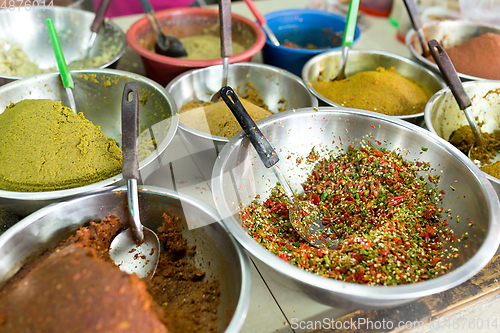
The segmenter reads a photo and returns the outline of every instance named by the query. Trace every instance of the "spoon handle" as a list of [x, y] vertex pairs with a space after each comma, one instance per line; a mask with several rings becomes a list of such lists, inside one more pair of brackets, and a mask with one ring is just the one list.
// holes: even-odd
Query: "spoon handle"
[[422, 51], [424, 57], [429, 56], [429, 51], [427, 47], [426, 39], [422, 29], [422, 25], [419, 14], [418, 9], [414, 0], [403, 0], [406, 8], [413, 28], [416, 32], [423, 50]]
[[461, 110], [463, 110], [471, 106], [471, 101], [464, 89], [461, 81], [449, 57], [444, 49], [440, 43], [436, 40], [430, 40], [428, 44], [430, 52], [436, 64], [437, 64], [444, 79], [454, 96]]
[[220, 24], [221, 46], [221, 52], [222, 58], [224, 58], [232, 56], [232, 25], [231, 18], [232, 20], [231, 13], [231, 0], [219, 0], [219, 16]]
[[64, 88], [69, 88], [74, 89], [74, 83], [72, 78], [69, 72], [65, 59], [54, 24], [51, 18], [47, 18], [46, 22], [48, 29], [54, 52], [57, 62], [61, 78]]
[[124, 87], [122, 99], [122, 155], [123, 159], [122, 164], [122, 171], [124, 179], [138, 179], [139, 177], [138, 167], [139, 163], [138, 158], [138, 133], [139, 127], [138, 116], [139, 102], [137, 86], [136, 82], [127, 82]]
[[107, 11], [112, 0], [102, 0], [96, 12], [96, 14], [93, 22], [90, 29], [93, 32], [98, 33], [104, 21], [105, 15]]
[[279, 158], [274, 149], [267, 140], [248, 113], [231, 87], [227, 86], [221, 87], [220, 93], [221, 97], [232, 112], [257, 152], [261, 160], [267, 169], [278, 163]]
[[346, 23], [342, 44], [342, 46], [346, 46], [351, 47], [353, 43], [354, 39], [356, 25], [360, 0], [351, 0], [347, 16]]
[[140, 220], [138, 198], [137, 179], [139, 178], [138, 165], [138, 131], [139, 127], [138, 116], [139, 103], [137, 84], [134, 82], [127, 82], [124, 87], [122, 99], [122, 172], [123, 176], [127, 181], [127, 197], [129, 222], [133, 237], [137, 244], [144, 243], [144, 230]]
[[164, 37], [161, 26], [159, 22], [154, 14], [154, 10], [149, 0], [139, 0], [142, 7], [151, 24], [153, 29], [157, 35], [157, 38], [164, 44], [165, 44]]

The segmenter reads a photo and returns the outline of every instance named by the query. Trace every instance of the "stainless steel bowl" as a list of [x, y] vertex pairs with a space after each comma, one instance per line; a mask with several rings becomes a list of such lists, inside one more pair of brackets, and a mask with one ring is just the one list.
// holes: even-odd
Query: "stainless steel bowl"
[[[314, 107], [318, 106], [318, 101], [308, 90], [300, 78], [285, 70], [269, 65], [253, 63], [234, 63], [229, 66], [228, 85], [237, 91], [245, 91], [245, 84], [250, 81], [258, 91], [263, 100], [272, 112], [278, 113], [282, 107], [287, 110], [296, 109], [310, 106]], [[166, 89], [173, 97], [179, 108], [189, 101], [193, 100], [194, 96], [203, 101], [208, 101], [213, 93], [221, 89], [222, 81], [222, 64], [189, 71], [178, 76], [167, 85]], [[195, 147], [210, 145], [222, 146], [230, 140], [224, 137], [211, 135], [194, 129], [179, 121], [180, 135]]]
[[[472, 102], [470, 109], [473, 116], [476, 120], [482, 132], [492, 133], [500, 129], [500, 81], [486, 81], [471, 81], [463, 83], [464, 88]], [[453, 95], [448, 87], [436, 93], [428, 102], [425, 109], [425, 123], [430, 132], [436, 134], [445, 140], [449, 140], [452, 133], [457, 129], [468, 124], [463, 111], [459, 108]], [[500, 197], [500, 179], [484, 173], [491, 183]]]
[[[233, 240], [218, 222], [220, 218], [215, 210], [206, 204], [188, 196], [173, 191], [152, 187], [144, 187], [139, 193], [141, 221], [148, 227], [154, 230], [161, 224], [163, 212], [180, 218], [177, 223], [183, 230], [182, 234], [190, 246], [195, 244], [197, 252], [192, 261], [201, 271], [206, 272], [206, 278], [211, 280], [215, 278], [220, 279], [221, 301], [218, 310], [219, 332], [238, 332], [244, 322], [249, 306], [251, 287], [251, 274], [248, 257]], [[126, 222], [127, 218], [125, 207], [127, 203], [126, 187], [91, 195], [47, 206], [23, 219], [0, 236], [0, 286], [16, 273], [23, 264], [39, 255], [49, 248], [55, 246], [88, 221], [105, 219], [111, 212]]]
[[[43, 69], [52, 68], [58, 68], [45, 20], [50, 17], [54, 22], [58, 34], [65, 59], [67, 63], [84, 58], [87, 51], [87, 47], [91, 33], [90, 28], [95, 16], [93, 12], [65, 7], [46, 6], [39, 9], [20, 7], [14, 11], [6, 10], [0, 10], [0, 40], [5, 39], [12, 43], [20, 44], [24, 52], [28, 55], [29, 59]], [[107, 19], [99, 31], [91, 53], [92, 57], [113, 48], [112, 58], [108, 61], [99, 65], [98, 68], [116, 68], [117, 62], [126, 50], [126, 43], [124, 34], [118, 26]], [[0, 85], [22, 78], [19, 76], [14, 76], [0, 73]]]
[[[141, 173], [163, 152], [172, 139], [178, 127], [177, 107], [172, 97], [157, 83], [147, 78], [128, 72], [110, 69], [77, 70], [71, 73], [75, 84], [74, 93], [78, 112], [83, 112], [86, 118], [99, 126], [106, 136], [115, 140], [121, 147], [121, 103], [124, 84], [131, 80], [137, 82], [141, 103], [139, 103], [139, 119], [142, 137], [140, 147], [152, 151], [141, 159], [139, 166]], [[123, 179], [122, 174], [118, 175], [96, 183], [76, 188], [55, 191], [41, 192], [17, 192], [0, 190], [0, 206], [22, 216], [26, 215], [54, 201], [70, 197], [102, 190], [107, 186], [118, 186]], [[61, 101], [63, 105], [69, 106], [68, 98], [58, 73], [47, 73], [15, 81], [0, 87], [0, 113], [12, 102], [17, 102], [23, 99], [32, 99], [47, 98], [56, 101]], [[154, 147], [153, 137], [158, 149], [151, 149]]]
[[[449, 48], [460, 44], [467, 40], [489, 32], [500, 34], [500, 27], [489, 25], [485, 25], [474, 22], [458, 20], [443, 20], [428, 23], [422, 27], [427, 40], [435, 39], [441, 43], [444, 48]], [[413, 57], [419, 62], [440, 75], [439, 67], [434, 63], [422, 56], [422, 49], [416, 33], [414, 29], [410, 29], [406, 35], [405, 42]], [[461, 73], [458, 74], [462, 81], [475, 80], [487, 80], [485, 79]]]
[[[462, 283], [480, 271], [494, 255], [500, 242], [500, 205], [493, 187], [481, 171], [463, 154], [443, 139], [418, 126], [396, 118], [371, 112], [339, 107], [321, 107], [317, 110], [310, 108], [274, 115], [258, 122], [258, 126], [282, 158], [278, 164], [283, 173], [289, 177], [292, 188], [298, 190], [311, 168], [301, 165], [297, 167], [295, 157], [287, 160], [286, 156], [308, 156], [313, 146], [333, 150], [338, 146], [347, 150], [347, 144], [341, 146], [339, 138], [344, 142], [371, 141], [366, 135], [371, 134], [389, 149], [402, 149], [407, 160], [417, 159], [430, 162], [435, 169], [432, 173], [440, 176], [440, 187], [446, 191], [442, 203], [445, 210], [450, 208], [453, 217], [460, 216], [461, 223], [449, 223], [456, 236], [468, 231], [470, 246], [461, 249], [462, 257], [453, 259], [453, 270], [444, 275], [421, 283], [392, 286], [369, 286], [339, 281], [322, 277], [300, 269], [284, 261], [267, 250], [252, 238], [242, 226], [238, 213], [242, 207], [248, 205], [258, 193], [263, 201], [268, 197], [269, 191], [276, 183], [275, 173], [264, 167], [252, 146], [242, 132], [234, 136], [222, 150], [215, 164], [212, 177], [212, 188], [215, 205], [227, 229], [246, 250], [266, 265], [276, 281], [315, 300], [331, 306], [353, 309], [373, 309], [399, 306], [419, 298], [446, 290]], [[474, 221], [474, 228], [467, 225], [470, 220]]]
[[[379, 67], [387, 69], [394, 67], [397, 73], [427, 88], [432, 94], [446, 86], [441, 77], [424, 67], [406, 58], [396, 55], [380, 51], [370, 50], [350, 50], [348, 56], [348, 61], [346, 65], [346, 74], [348, 77], [357, 73], [365, 71], [372, 71]], [[315, 90], [312, 86], [318, 82], [333, 79], [338, 73], [341, 56], [342, 51], [332, 51], [317, 55], [309, 60], [304, 66], [302, 70], [302, 78], [308, 88], [323, 103], [320, 105], [339, 106], [340, 105], [328, 99]], [[413, 122], [418, 124], [423, 123], [423, 112], [417, 114], [398, 116], [394, 117]]]

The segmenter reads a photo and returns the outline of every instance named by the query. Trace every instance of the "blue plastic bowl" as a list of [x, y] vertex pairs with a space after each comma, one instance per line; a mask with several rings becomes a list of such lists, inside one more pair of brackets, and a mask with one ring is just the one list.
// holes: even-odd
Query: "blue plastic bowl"
[[[264, 15], [268, 25], [282, 45], [276, 46], [267, 38], [262, 51], [263, 62], [289, 71], [296, 75], [301, 76], [301, 72], [302, 68], [307, 61], [314, 56], [323, 52], [341, 49], [341, 45], [346, 23], [346, 17], [320, 10], [306, 9], [291, 9], [272, 12]], [[356, 25], [355, 35], [353, 45], [358, 41], [362, 31]], [[302, 48], [295, 48], [282, 46], [288, 42], [294, 43]], [[307, 44], [312, 44], [317, 48], [313, 49], [307, 49]]]

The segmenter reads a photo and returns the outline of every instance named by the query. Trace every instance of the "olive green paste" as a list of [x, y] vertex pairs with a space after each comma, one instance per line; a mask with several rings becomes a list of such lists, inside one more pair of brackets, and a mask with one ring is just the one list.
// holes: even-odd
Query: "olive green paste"
[[367, 71], [358, 73], [346, 79], [337, 81], [321, 81], [313, 85], [314, 89], [319, 93], [334, 102], [343, 106], [360, 109], [378, 112], [383, 114], [397, 116], [414, 114], [423, 112], [426, 104], [432, 93], [427, 89], [396, 73], [393, 68], [388, 70], [379, 67], [376, 71]]
[[23, 100], [17, 103], [11, 103], [0, 116], [0, 189], [12, 191], [30, 192], [59, 190], [83, 186], [109, 178], [121, 172], [122, 160], [121, 150], [113, 140], [107, 138], [98, 127], [85, 118], [82, 113], [76, 114], [70, 109], [48, 99]]
[[500, 178], [500, 161], [494, 162], [492, 160], [500, 150], [500, 130], [493, 133], [481, 132], [482, 144], [479, 148], [474, 146], [475, 140], [472, 130], [468, 124], [459, 128], [452, 133], [448, 141], [465, 154], [468, 155], [470, 150], [470, 159], [480, 161], [481, 164], [480, 169], [484, 172], [496, 178]]

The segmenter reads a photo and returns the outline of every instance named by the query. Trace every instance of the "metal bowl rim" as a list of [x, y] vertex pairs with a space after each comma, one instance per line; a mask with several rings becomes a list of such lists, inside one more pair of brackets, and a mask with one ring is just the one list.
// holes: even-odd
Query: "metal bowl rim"
[[[86, 70], [99, 69], [103, 69], [118, 61], [121, 57], [125, 53], [127, 45], [124, 32], [112, 21], [107, 18], [103, 23], [110, 25], [114, 31], [119, 33], [122, 41], [122, 46], [119, 52], [111, 59], [107, 62], [95, 68], [86, 68]], [[54, 6], [52, 7], [58, 9], [50, 9], [53, 11], [64, 11], [75, 12], [78, 14], [85, 16], [91, 15], [95, 16], [94, 12], [90, 12], [85, 10], [69, 7]], [[0, 77], [5, 79], [14, 80], [18, 80], [29, 77], [52, 73], [59, 73], [59, 71], [52, 72], [48, 72], [27, 76], [13, 76], [0, 73]], [[21, 9], [26, 6], [20, 6]]]
[[[446, 86], [444, 80], [426, 67], [416, 62], [404, 57], [394, 54], [382, 51], [374, 50], [362, 50], [350, 49], [349, 53], [377, 55], [381, 55], [401, 61], [418, 69], [422, 72], [424, 72], [435, 80], [442, 88]], [[340, 49], [335, 51], [331, 51], [319, 54], [313, 57], [307, 61], [302, 70], [302, 79], [310, 91], [319, 99], [333, 107], [342, 107], [341, 105], [333, 102], [322, 95], [313, 88], [308, 78], [309, 69], [316, 63], [325, 58], [335, 55], [339, 55], [343, 52]], [[395, 116], [389, 116], [400, 119], [410, 119], [424, 116], [424, 111], [419, 113], [407, 115]]]
[[[279, 75], [282, 75], [295, 81], [304, 88], [309, 95], [313, 107], [318, 107], [318, 101], [304, 83], [302, 79], [296, 75], [286, 70], [271, 65], [247, 62], [239, 62], [237, 63], [231, 63], [229, 67], [244, 67], [263, 68]], [[197, 137], [218, 142], [226, 143], [229, 142], [229, 138], [225, 137], [212, 135], [195, 129], [185, 124], [179, 120], [179, 126], [180, 130], [187, 132]], [[184, 77], [193, 75], [199, 72], [203, 72], [214, 68], [218, 68], [222, 69], [222, 64], [214, 65], [202, 68], [191, 69], [181, 74], [172, 80], [166, 87], [167, 92], [169, 93], [173, 86], [183, 79]]]
[[[500, 243], [500, 221], [494, 218], [490, 219], [490, 230], [483, 243], [474, 256], [460, 267], [442, 276], [426, 281], [413, 284], [390, 286], [368, 286], [325, 278], [302, 270], [284, 261], [267, 250], [251, 238], [231, 215], [223, 202], [224, 196], [216, 180], [221, 180], [224, 164], [233, 146], [238, 146], [247, 137], [241, 132], [231, 139], [228, 144], [223, 147], [214, 166], [211, 185], [215, 205], [221, 216], [229, 216], [222, 221], [240, 244], [247, 250], [270, 267], [291, 279], [326, 292], [334, 292], [339, 294], [355, 296], [373, 300], [381, 299], [390, 300], [416, 299], [446, 290], [456, 286], [472, 277], [484, 267], [494, 255]], [[447, 151], [456, 158], [470, 170], [472, 175], [479, 183], [483, 189], [489, 208], [490, 216], [498, 216], [500, 212], [500, 205], [496, 193], [488, 180], [475, 164], [463, 155], [458, 149], [435, 134], [430, 134], [427, 130], [403, 120], [374, 112], [340, 107], [320, 107], [319, 109], [307, 108], [301, 110], [301, 114], [315, 116], [335, 118], [335, 114], [346, 114], [350, 117], [362, 117], [378, 119], [407, 129], [429, 138], [439, 147]], [[289, 117], [293, 117], [293, 113], [288, 111], [278, 115], [274, 115], [255, 123], [259, 126], [264, 126]]]
[[[405, 43], [412, 54], [417, 60], [429, 67], [433, 68], [436, 72], [440, 71], [438, 67], [435, 63], [430, 61], [425, 58], [420, 54], [416, 52], [411, 42], [412, 37], [416, 33], [414, 29], [410, 28], [405, 37]], [[492, 25], [486, 24], [481, 24], [469, 21], [461, 20], [435, 20], [437, 21], [432, 21], [422, 26], [422, 30], [426, 28], [433, 25], [438, 25], [442, 22], [447, 22], [446, 24], [464, 25], [473, 26], [479, 26], [489, 28], [496, 30], [500, 33], [500, 27]], [[487, 79], [457, 72], [458, 75], [461, 79], [475, 81], [491, 81]]]
[[[242, 279], [240, 293], [238, 300], [237, 306], [225, 331], [226, 333], [231, 332], [238, 332], [242, 326], [248, 312], [251, 295], [251, 275], [250, 262], [248, 257], [243, 251], [235, 240], [228, 233], [227, 236], [237, 255], [240, 265], [240, 270]], [[28, 226], [36, 222], [42, 217], [63, 207], [73, 205], [85, 200], [89, 197], [102, 195], [108, 193], [113, 193], [127, 192], [127, 186], [123, 186], [104, 192], [80, 197], [66, 201], [57, 203], [53, 203], [38, 210], [19, 221], [0, 235], [0, 249], [8, 241], [19, 232]], [[185, 194], [168, 189], [152, 186], [141, 186], [141, 192], [150, 193], [170, 197], [180, 201], [186, 202], [198, 208], [207, 214], [216, 221], [220, 221], [220, 217], [218, 213], [214, 208], [203, 202], [195, 198]], [[218, 222], [224, 232], [228, 231], [222, 223]]]
[[[0, 198], [19, 200], [47, 200], [61, 198], [93, 191], [118, 182], [123, 179], [122, 172], [116, 175], [98, 182], [79, 187], [67, 189], [52, 191], [24, 192], [8, 191], [0, 189]], [[106, 68], [102, 69], [87, 69], [70, 71], [71, 74], [98, 74], [116, 75], [134, 79], [134, 80], [144, 82], [154, 87], [167, 101], [172, 106], [177, 107], [173, 97], [158, 83], [146, 77], [130, 72], [113, 69]], [[167, 135], [156, 150], [139, 163], [139, 170], [143, 169], [154, 160], [154, 154], [161, 154], [172, 140], [176, 132], [179, 125], [178, 113], [176, 109], [172, 109], [172, 113], [170, 126]], [[21, 86], [30, 81], [42, 79], [49, 77], [59, 76], [59, 72], [51, 72], [25, 77], [19, 80], [14, 81], [0, 87], [0, 91], [10, 87]]]

